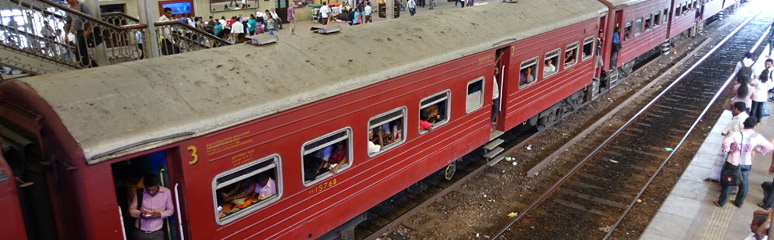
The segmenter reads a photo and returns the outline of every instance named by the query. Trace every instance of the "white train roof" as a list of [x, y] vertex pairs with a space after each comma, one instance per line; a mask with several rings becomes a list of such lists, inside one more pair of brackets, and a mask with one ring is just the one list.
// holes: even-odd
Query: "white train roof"
[[411, 17], [406, 15], [397, 20], [346, 28], [342, 32], [328, 35], [299, 34], [290, 38], [283, 34], [278, 43], [259, 47], [244, 44], [96, 68], [26, 78], [22, 79], [53, 107], [77, 143], [82, 147], [87, 163], [92, 164], [108, 159], [142, 151], [209, 133], [399, 76], [418, 70], [600, 16], [607, 12], [605, 7], [596, 0], [522, 0], [517, 3], [491, 3], [478, 7], [449, 10]]
[[612, 4], [615, 9], [633, 5], [644, 2], [649, 1], [647, 0], [607, 0], [608, 2]]

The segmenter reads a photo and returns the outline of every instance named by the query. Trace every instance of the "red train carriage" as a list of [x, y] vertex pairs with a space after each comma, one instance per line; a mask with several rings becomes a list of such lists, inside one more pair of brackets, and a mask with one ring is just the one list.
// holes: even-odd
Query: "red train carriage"
[[667, 38], [667, 34], [669, 27], [669, 9], [671, 2], [670, 0], [634, 1], [627, 0], [623, 1], [610, 1], [615, 10], [614, 25], [609, 27], [610, 34], [608, 39], [612, 39], [612, 32], [615, 26], [619, 27], [620, 42], [622, 47], [618, 54], [618, 59], [616, 63], [617, 68], [628, 62], [632, 61], [663, 43]]
[[[546, 124], [579, 103], [593, 75], [594, 36], [606, 9], [597, 0], [523, 0], [516, 4], [498, 3], [435, 15], [419, 16], [409, 23], [367, 25], [332, 35], [291, 37], [273, 45], [258, 47], [243, 45], [84, 70], [27, 78], [0, 84], [0, 122], [4, 143], [28, 147], [41, 158], [13, 160], [27, 162], [33, 171], [21, 178], [39, 186], [18, 197], [21, 201], [36, 200], [40, 211], [19, 207], [34, 222], [10, 237], [23, 238], [25, 233], [48, 230], [63, 239], [119, 239], [132, 230], [133, 220], [126, 214], [131, 195], [143, 173], [158, 173], [172, 191], [176, 214], [166, 220], [164, 233], [182, 239], [294, 239], [317, 238], [363, 213], [367, 209], [489, 141], [493, 83], [499, 82], [502, 113], [496, 117], [498, 131], [505, 131], [529, 119], [532, 124]], [[238, 193], [256, 186], [255, 181], [266, 187], [253, 197], [232, 199]], [[501, 69], [501, 74], [494, 78], [494, 68]], [[552, 70], [545, 60], [554, 61]]]
[[690, 29], [694, 26], [697, 21], [696, 14], [696, 10], [699, 9], [700, 11], [698, 0], [672, 0], [672, 11], [670, 15], [671, 16], [670, 27], [668, 34], [668, 36], [670, 39], [685, 31]]
[[[721, 11], [727, 8], [735, 2], [736, 1], [710, 0], [702, 0], [703, 4], [702, 19], [708, 19], [713, 16], [714, 16]], [[698, 9], [701, 11], [701, 8]]]

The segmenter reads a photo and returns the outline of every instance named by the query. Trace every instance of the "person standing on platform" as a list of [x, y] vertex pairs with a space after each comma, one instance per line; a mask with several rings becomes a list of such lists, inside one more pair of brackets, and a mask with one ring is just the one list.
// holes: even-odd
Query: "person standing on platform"
[[752, 80], [752, 73], [753, 75], [752, 67], [754, 64], [754, 62], [752, 58], [752, 53], [748, 52], [746, 52], [744, 56], [746, 57], [742, 60], [743, 61], [738, 62], [734, 70], [734, 74], [736, 74], [737, 82], [738, 82], [742, 81], [740, 80], [745, 78], [749, 81]]
[[768, 99], [768, 94], [771, 89], [774, 88], [774, 81], [772, 81], [772, 77], [774, 77], [774, 72], [772, 68], [772, 64], [774, 64], [774, 60], [768, 58], [765, 62], [765, 69], [761, 71], [759, 76], [752, 82], [754, 92], [754, 96], [752, 99], [752, 106], [750, 111], [750, 115], [756, 117], [759, 123], [763, 115], [764, 109], [769, 107], [765, 105]]
[[364, 16], [364, 20], [363, 23], [365, 23], [372, 22], [371, 18], [372, 8], [370, 2], [368, 2], [364, 8], [364, 13], [363, 11]]
[[295, 29], [296, 20], [295, 15], [295, 5], [291, 3], [287, 10], [287, 19], [291, 24], [290, 35], [295, 35], [294, 31]]
[[322, 24], [323, 25], [327, 25], [328, 23], [328, 17], [330, 13], [330, 9], [326, 2], [323, 2], [321, 8], [319, 9], [320, 17], [320, 21]]
[[142, 193], [138, 193], [130, 204], [129, 212], [132, 217], [138, 219], [135, 223], [135, 228], [133, 234], [135, 240], [164, 240], [164, 234], [162, 229], [165, 218], [170, 217], [174, 212], [174, 208], [171, 197], [171, 191], [167, 188], [160, 186], [159, 177], [154, 174], [148, 174], [143, 179], [144, 189], [137, 189]]
[[415, 0], [407, 0], [407, 7], [411, 16], [415, 15], [416, 11], [416, 5]]
[[770, 31], [768, 35], [769, 47], [769, 53], [767, 56], [767, 57], [771, 57], [772, 52], [772, 48], [774, 48], [774, 21], [771, 26]]
[[[752, 163], [752, 156], [753, 152], [767, 153], [774, 148], [771, 143], [762, 136], [754, 131], [754, 128], [757, 124], [755, 117], [748, 117], [744, 122], [744, 129], [738, 132], [731, 133], [724, 138], [722, 145], [723, 149], [728, 155], [724, 164], [723, 169], [739, 167], [739, 180], [738, 191], [734, 202], [731, 203], [740, 208], [743, 204], [748, 191], [748, 178]], [[720, 195], [717, 200], [713, 200], [714, 204], [719, 207], [723, 207], [727, 201], [732, 186], [728, 184], [721, 184], [721, 190]], [[773, 164], [770, 170], [774, 169]]]
[[[745, 112], [746, 106], [744, 102], [738, 102], [733, 104], [731, 109], [733, 117], [731, 122], [728, 123], [726, 127], [722, 130], [721, 135], [724, 136], [728, 136], [728, 134], [737, 132], [744, 129], [744, 121], [750, 116]], [[725, 161], [726, 156], [725, 151], [719, 155], [716, 161], [713, 165], [711, 175], [703, 180], [705, 181], [710, 182], [720, 182], [720, 173]]]

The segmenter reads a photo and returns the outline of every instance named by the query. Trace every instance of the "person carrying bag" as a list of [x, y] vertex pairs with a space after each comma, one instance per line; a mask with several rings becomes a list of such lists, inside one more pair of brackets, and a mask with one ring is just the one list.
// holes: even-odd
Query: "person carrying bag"
[[720, 195], [717, 200], [713, 200], [714, 204], [719, 207], [723, 207], [727, 201], [732, 186], [738, 186], [738, 192], [735, 199], [732, 203], [737, 207], [741, 207], [744, 202], [747, 193], [748, 185], [748, 176], [752, 166], [752, 157], [754, 152], [766, 153], [774, 148], [770, 142], [762, 136], [754, 131], [754, 127], [758, 124], [756, 117], [749, 117], [743, 122], [744, 128], [740, 131], [729, 134], [723, 141], [723, 150], [728, 153], [727, 157], [721, 172], [721, 188]]

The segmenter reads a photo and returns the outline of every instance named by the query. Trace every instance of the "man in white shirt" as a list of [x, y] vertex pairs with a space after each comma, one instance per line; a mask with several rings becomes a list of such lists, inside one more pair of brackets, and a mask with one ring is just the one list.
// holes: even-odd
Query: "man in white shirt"
[[244, 25], [237, 19], [232, 25], [231, 29], [232, 37], [235, 41], [233, 42], [237, 43], [241, 43], [245, 36]]
[[275, 20], [275, 24], [280, 28], [278, 29], [282, 29], [282, 21], [278, 15], [275, 10], [275, 8], [271, 8], [271, 13], [270, 11], [271, 17]]
[[319, 11], [320, 15], [320, 21], [322, 24], [323, 25], [327, 25], [328, 23], [328, 18], [331, 10], [330, 9], [326, 2], [323, 2], [321, 7]]
[[407, 7], [410, 14], [412, 17], [416, 12], [416, 4], [414, 0], [407, 0]]
[[[162, 40], [161, 51], [162, 55], [168, 55], [180, 53], [180, 49], [171, 32], [170, 26], [164, 26], [162, 32]], [[174, 21], [172, 17], [172, 8], [163, 8], [163, 15], [159, 18], [158, 22]]]
[[221, 16], [221, 19], [218, 20], [222, 27], [225, 29], [227, 28], [230, 29], [230, 25], [229, 27], [226, 21], [225, 16]]
[[[368, 143], [367, 150], [368, 154], [376, 153], [380, 151], [384, 144], [383, 142], [383, 138], [381, 126], [375, 128], [370, 131], [369, 132], [368, 139]], [[378, 145], [374, 143], [371, 139], [373, 139], [374, 135], [373, 131], [376, 131], [378, 135]]]
[[[772, 143], [761, 135], [755, 132], [754, 128], [757, 124], [755, 117], [748, 117], [744, 122], [744, 128], [740, 131], [728, 134], [724, 139], [722, 144], [722, 148], [728, 155], [723, 168], [729, 168], [731, 169], [738, 168], [739, 173], [737, 173], [739, 185], [738, 186], [738, 192], [735, 199], [732, 203], [737, 207], [742, 207], [747, 194], [748, 184], [748, 178], [752, 163], [752, 153], [757, 152], [764, 154], [772, 150]], [[721, 181], [721, 189], [719, 198], [713, 201], [717, 207], [723, 207], [727, 201], [732, 187], [730, 184], [725, 184]], [[721, 172], [721, 180], [725, 179], [728, 176], [723, 176]], [[772, 164], [769, 170], [774, 169], [774, 164]]]
[[[748, 52], [746, 53], [745, 54], [745, 58], [741, 61], [737, 63], [735, 68], [734, 70], [734, 74], [737, 74], [743, 67], [747, 67], [751, 68], [754, 64], [754, 62], [752, 59], [752, 54]], [[752, 73], [749, 74], [751, 75], [746, 77], [752, 77]]]
[[[730, 133], [738, 132], [744, 128], [743, 123], [748, 117], [748, 115], [745, 111], [747, 105], [743, 102], [737, 102], [732, 105], [731, 109], [733, 117], [731, 122], [728, 123], [726, 127], [722, 130], [721, 135], [726, 136]], [[704, 181], [711, 182], [720, 182], [720, 174], [723, 166], [725, 162], [726, 154], [725, 152], [721, 151], [717, 156], [716, 160], [712, 167], [712, 171], [708, 177], [704, 179]]]
[[556, 67], [552, 64], [552, 59], [546, 59], [545, 62], [543, 70], [543, 74], [546, 75], [553, 73], [556, 71]]
[[372, 8], [370, 4], [370, 2], [368, 2], [365, 7], [364, 10], [364, 15], [365, 17], [363, 23], [365, 23], [372, 22], [371, 18]]

